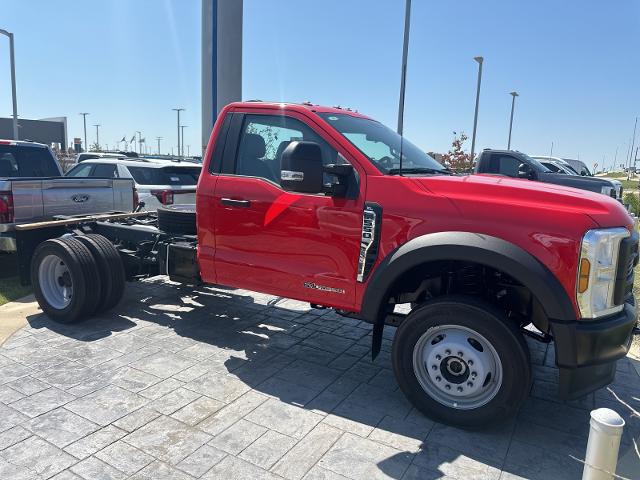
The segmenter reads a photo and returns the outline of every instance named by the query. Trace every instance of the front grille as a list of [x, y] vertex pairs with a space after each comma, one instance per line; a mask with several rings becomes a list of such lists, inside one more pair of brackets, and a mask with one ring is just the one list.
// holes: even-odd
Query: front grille
[[633, 293], [634, 269], [637, 264], [639, 259], [638, 254], [638, 234], [635, 230], [631, 236], [621, 241], [619, 253], [618, 264], [616, 275], [616, 280], [613, 299], [615, 305], [622, 305]]

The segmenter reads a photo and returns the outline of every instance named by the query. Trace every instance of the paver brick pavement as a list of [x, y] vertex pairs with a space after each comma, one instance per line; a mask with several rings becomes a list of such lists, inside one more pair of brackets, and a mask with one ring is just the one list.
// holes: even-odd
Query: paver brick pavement
[[[529, 341], [535, 379], [530, 396], [515, 420], [478, 432], [467, 432], [433, 422], [414, 409], [400, 392], [391, 371], [390, 352], [393, 328], [386, 328], [381, 355], [373, 363], [370, 358], [371, 326], [322, 310], [312, 310], [304, 303], [246, 291], [208, 287], [186, 288], [159, 277], [130, 285], [122, 303], [112, 311], [76, 325], [57, 325], [41, 313], [28, 317], [28, 323], [0, 348], [0, 479], [69, 480], [122, 479], [144, 480], [245, 479], [329, 480], [410, 479], [437, 479], [579, 478], [588, 432], [589, 411], [600, 406], [613, 407], [627, 419], [621, 455], [638, 439], [640, 425], [606, 388], [574, 402], [562, 402], [554, 395], [557, 384], [553, 346]], [[617, 377], [611, 387], [621, 399], [637, 408], [640, 395], [640, 362], [628, 357], [619, 363]]]

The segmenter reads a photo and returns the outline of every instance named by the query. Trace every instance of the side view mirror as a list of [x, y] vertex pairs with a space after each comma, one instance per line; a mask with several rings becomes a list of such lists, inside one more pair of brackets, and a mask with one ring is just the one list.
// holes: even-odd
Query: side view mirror
[[337, 181], [324, 185], [324, 191], [329, 195], [336, 197], [346, 197], [350, 180], [354, 173], [354, 169], [352, 165], [347, 163], [343, 163], [341, 164], [329, 164], [324, 167], [324, 172], [336, 177]]
[[308, 141], [292, 141], [283, 152], [281, 158], [281, 185], [285, 190], [303, 193], [321, 193], [324, 191], [323, 184], [323, 171], [322, 152], [320, 147], [317, 143]]
[[528, 164], [522, 163], [521, 162], [518, 169], [517, 178], [525, 179], [529, 179], [530, 180], [534, 179], [534, 173], [530, 166]]

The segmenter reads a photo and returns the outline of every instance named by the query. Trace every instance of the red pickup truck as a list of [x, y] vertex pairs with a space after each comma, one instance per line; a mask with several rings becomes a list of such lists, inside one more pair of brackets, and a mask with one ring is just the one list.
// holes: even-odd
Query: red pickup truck
[[634, 268], [638, 260], [638, 235], [633, 219], [619, 202], [600, 194], [554, 185], [486, 175], [454, 175], [406, 139], [374, 120], [351, 110], [306, 104], [247, 102], [230, 104], [220, 113], [210, 139], [198, 185], [195, 213], [169, 207], [159, 210], [157, 219], [147, 212], [109, 218], [62, 218], [45, 226], [24, 226], [18, 231], [23, 277], [32, 281], [37, 299], [44, 311], [57, 321], [72, 322], [117, 304], [125, 279], [161, 273], [187, 284], [207, 283], [237, 287], [305, 301], [373, 324], [372, 355], [379, 353], [384, 325], [397, 326], [392, 351], [393, 368], [401, 389], [419, 410], [440, 422], [472, 428], [512, 416], [528, 396], [531, 385], [530, 359], [525, 334], [545, 342], [554, 340], [561, 398], [575, 398], [608, 384], [614, 378], [616, 361], [628, 352], [637, 312], [632, 292]]

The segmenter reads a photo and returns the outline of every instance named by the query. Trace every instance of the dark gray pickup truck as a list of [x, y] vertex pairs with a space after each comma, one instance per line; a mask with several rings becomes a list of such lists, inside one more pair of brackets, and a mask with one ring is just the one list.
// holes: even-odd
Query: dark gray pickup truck
[[553, 172], [537, 160], [521, 152], [509, 150], [501, 150], [485, 149], [478, 155], [474, 169], [475, 173], [484, 174], [494, 174], [555, 184], [601, 193], [621, 201], [618, 194], [621, 190], [616, 188], [612, 182], [602, 178], [574, 175], [569, 175]]

